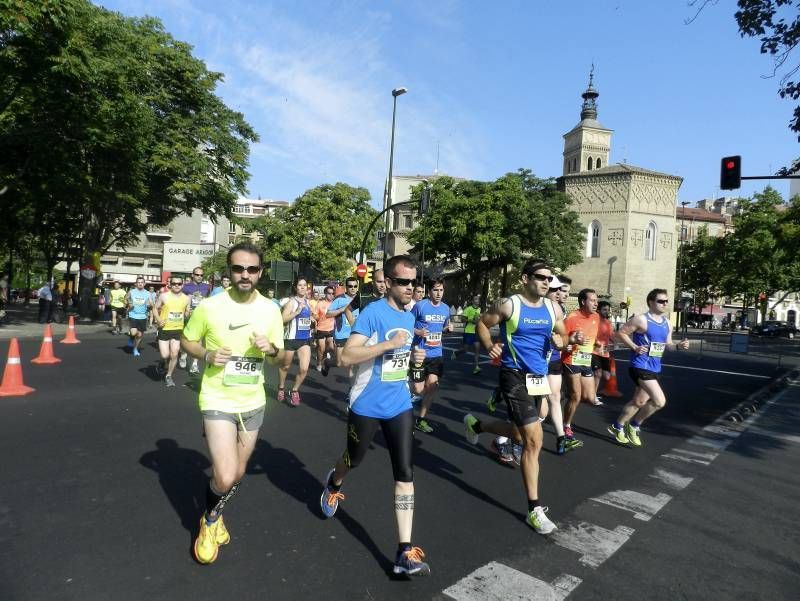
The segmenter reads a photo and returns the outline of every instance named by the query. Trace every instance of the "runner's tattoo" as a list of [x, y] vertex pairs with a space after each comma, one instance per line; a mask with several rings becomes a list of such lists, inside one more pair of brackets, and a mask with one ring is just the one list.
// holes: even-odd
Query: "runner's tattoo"
[[414, 510], [414, 494], [409, 495], [395, 495], [395, 510]]
[[504, 305], [510, 302], [510, 299], [507, 297], [502, 297], [493, 302], [493, 303], [488, 312], [499, 315], [503, 315], [502, 308]]

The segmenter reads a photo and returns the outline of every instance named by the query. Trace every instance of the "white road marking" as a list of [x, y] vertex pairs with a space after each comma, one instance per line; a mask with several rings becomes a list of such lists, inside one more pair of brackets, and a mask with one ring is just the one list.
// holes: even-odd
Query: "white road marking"
[[594, 501], [628, 511], [633, 512], [635, 518], [644, 521], [648, 521], [671, 500], [671, 496], [664, 493], [658, 493], [655, 497], [634, 491], [626, 490], [612, 491], [597, 497], [589, 498]]
[[690, 463], [695, 463], [705, 465], [709, 465], [718, 455], [718, 453], [700, 453], [676, 448], [670, 453], [663, 454], [662, 457], [672, 459], [678, 460]]
[[704, 431], [730, 437], [731, 438], [735, 438], [741, 435], [742, 431], [735, 428], [721, 425], [717, 424], [713, 424], [703, 428]]
[[562, 601], [582, 582], [580, 578], [563, 573], [552, 583], [545, 582], [498, 562], [491, 562], [475, 571], [443, 591], [444, 594], [457, 601]]
[[612, 531], [587, 522], [580, 522], [573, 525], [566, 525], [549, 535], [556, 544], [580, 554], [580, 563], [593, 568], [597, 568], [612, 555], [628, 540], [635, 530], [624, 526], [618, 526]]
[[710, 448], [720, 451], [724, 450], [727, 448], [731, 441], [730, 439], [726, 440], [718, 440], [702, 437], [704, 436], [694, 436], [685, 441], [688, 443], [700, 446], [704, 446]]
[[[756, 378], [765, 379], [771, 379], [772, 376], [769, 376], [757, 374], [751, 374], [736, 372], [718, 370], [681, 365], [667, 364], [661, 363], [662, 367], [668, 367], [680, 369], [686, 369], [690, 370], [708, 372], [731, 375]], [[616, 362], [630, 362], [630, 360], [624, 359], [615, 359]]]
[[785, 434], [779, 433], [773, 430], [763, 428], [752, 424], [747, 430], [758, 435], [785, 442], [796, 443], [800, 443], [800, 436], [789, 434]]
[[689, 485], [693, 481], [693, 477], [686, 477], [676, 473], [660, 468], [655, 468], [654, 473], [649, 477], [657, 479], [675, 490], [681, 490]]

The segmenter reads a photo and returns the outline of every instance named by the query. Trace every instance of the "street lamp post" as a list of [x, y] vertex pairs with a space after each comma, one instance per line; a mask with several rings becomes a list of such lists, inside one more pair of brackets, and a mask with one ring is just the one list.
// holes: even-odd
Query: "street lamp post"
[[[393, 102], [392, 124], [390, 148], [390, 155], [388, 179], [385, 196], [384, 209], [389, 209], [391, 206], [392, 184], [393, 159], [395, 130], [397, 97], [406, 93], [407, 89], [404, 87], [399, 87], [392, 90]], [[387, 248], [389, 237], [389, 233], [390, 215], [391, 211], [387, 210], [385, 218], [385, 230], [383, 250], [383, 261], [385, 264], [387, 257]]]
[[682, 209], [681, 214], [681, 222], [679, 236], [680, 236], [679, 245], [678, 283], [677, 288], [679, 299], [679, 305], [681, 321], [681, 326], [684, 332], [686, 331], [686, 319], [683, 296], [682, 283], [682, 264], [684, 240], [684, 231], [685, 207], [691, 202], [687, 201], [681, 201], [681, 205]]

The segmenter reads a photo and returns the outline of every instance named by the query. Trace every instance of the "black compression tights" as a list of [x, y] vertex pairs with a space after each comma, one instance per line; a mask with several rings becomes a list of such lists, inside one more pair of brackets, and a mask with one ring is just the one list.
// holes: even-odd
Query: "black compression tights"
[[389, 419], [382, 419], [360, 416], [351, 411], [348, 416], [347, 435], [347, 450], [345, 459], [350, 469], [358, 466], [365, 455], [378, 427], [380, 426], [387, 444], [392, 464], [394, 480], [401, 482], [413, 482], [413, 427], [414, 423], [413, 410], [409, 410]]

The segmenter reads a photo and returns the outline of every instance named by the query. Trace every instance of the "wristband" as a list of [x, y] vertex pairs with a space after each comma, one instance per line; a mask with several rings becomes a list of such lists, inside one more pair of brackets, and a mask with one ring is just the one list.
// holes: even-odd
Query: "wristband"
[[212, 351], [205, 351], [203, 359], [205, 363], [209, 363], [209, 355], [210, 355]]

